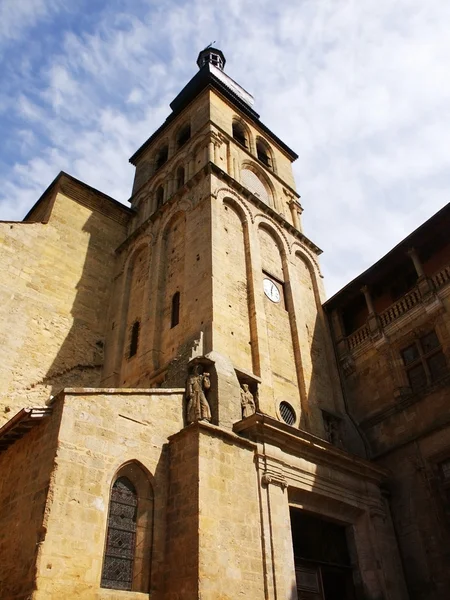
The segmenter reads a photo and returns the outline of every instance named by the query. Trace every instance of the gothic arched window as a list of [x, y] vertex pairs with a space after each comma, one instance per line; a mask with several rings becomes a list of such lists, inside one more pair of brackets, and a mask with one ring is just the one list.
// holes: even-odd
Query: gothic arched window
[[135, 487], [127, 477], [118, 477], [112, 488], [110, 500], [107, 537], [102, 574], [101, 586], [106, 588], [128, 590], [132, 590], [134, 561], [136, 542], [136, 522], [138, 498]]
[[106, 538], [101, 579], [101, 587], [111, 589], [144, 592], [148, 592], [150, 587], [151, 559], [153, 523], [153, 490], [148, 477], [141, 466], [133, 461], [125, 465], [118, 471], [111, 489], [110, 496]]

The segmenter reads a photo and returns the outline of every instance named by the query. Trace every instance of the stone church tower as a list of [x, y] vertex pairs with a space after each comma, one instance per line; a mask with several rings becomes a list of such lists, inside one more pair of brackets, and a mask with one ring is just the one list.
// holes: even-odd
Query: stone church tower
[[296, 154], [260, 121], [251, 95], [224, 73], [225, 56], [211, 46], [198, 54], [198, 72], [171, 103], [172, 114], [130, 159], [136, 169], [130, 209], [62, 172], [20, 225], [1, 223], [3, 268], [8, 277], [0, 291], [8, 339], [4, 349], [1, 410], [5, 423], [0, 430], [0, 494], [2, 517], [0, 597], [11, 599], [111, 599], [194, 600], [343, 599], [400, 600], [407, 598], [393, 530], [383, 488], [388, 472], [364, 459], [364, 445], [346, 411], [328, 329], [322, 313], [323, 292], [318, 259], [321, 250], [301, 232], [301, 206], [291, 170]]
[[[260, 411], [325, 437], [323, 409], [331, 415], [343, 413], [321, 312], [323, 293], [317, 257], [321, 251], [302, 233], [300, 222], [301, 209], [291, 166], [297, 155], [259, 121], [251, 95], [224, 73], [225, 58], [221, 52], [210, 47], [198, 55], [199, 72], [171, 103], [172, 115], [130, 159], [136, 170], [131, 203], [135, 211], [126, 240], [119, 248], [114, 290], [108, 319], [114, 326], [107, 335], [103, 385], [119, 387], [144, 387], [184, 385], [187, 362], [196, 356], [206, 356], [214, 363], [213, 422], [229, 427], [240, 418], [240, 385], [245, 382], [257, 396]], [[136, 347], [130, 351], [134, 334]]]

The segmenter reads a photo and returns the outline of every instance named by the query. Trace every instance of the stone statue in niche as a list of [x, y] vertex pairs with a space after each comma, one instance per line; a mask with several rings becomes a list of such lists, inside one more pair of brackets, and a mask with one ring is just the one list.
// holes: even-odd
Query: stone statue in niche
[[188, 378], [186, 387], [187, 409], [187, 422], [188, 424], [202, 420], [210, 422], [211, 420], [211, 413], [209, 405], [204, 392], [210, 388], [210, 374], [202, 371], [201, 365], [195, 365], [192, 372]]
[[252, 393], [250, 392], [248, 384], [243, 383], [240, 391], [241, 399], [242, 417], [246, 418], [254, 414], [256, 410], [254, 398]]
[[324, 423], [326, 435], [329, 442], [339, 448], [343, 449], [343, 445], [341, 433], [341, 424], [339, 419], [333, 416], [328, 414], [324, 414]]

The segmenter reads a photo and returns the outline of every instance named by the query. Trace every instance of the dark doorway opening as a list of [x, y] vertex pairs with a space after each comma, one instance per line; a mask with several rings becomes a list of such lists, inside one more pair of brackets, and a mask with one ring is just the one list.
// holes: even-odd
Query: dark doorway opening
[[353, 582], [353, 571], [347, 544], [346, 527], [310, 514], [292, 507], [290, 511], [298, 600], [355, 600], [355, 592]]

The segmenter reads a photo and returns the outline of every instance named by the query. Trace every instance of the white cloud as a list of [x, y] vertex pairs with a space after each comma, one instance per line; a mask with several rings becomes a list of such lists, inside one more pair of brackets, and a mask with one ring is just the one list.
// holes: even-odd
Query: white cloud
[[[37, 159], [35, 143], [23, 144], [5, 181], [0, 199], [3, 215], [20, 219], [61, 168], [124, 202], [131, 190], [132, 170], [127, 159], [169, 115], [169, 103], [196, 71], [195, 58], [199, 50], [215, 39], [227, 57], [227, 72], [253, 94], [263, 122], [300, 155], [294, 169], [304, 208], [305, 233], [325, 251], [322, 261], [330, 294], [363, 270], [448, 201], [445, 190], [449, 185], [447, 144], [450, 134], [450, 81], [447, 76], [450, 41], [447, 30], [450, 6], [437, 0], [398, 0], [344, 0], [338, 3], [331, 0], [286, 0], [279, 4], [263, 0], [256, 5], [251, 0], [226, 0], [216, 5], [205, 0], [152, 2], [123, 0], [106, 4], [84, 28], [68, 27], [58, 50], [46, 57], [37, 74], [32, 72], [27, 42], [22, 41], [19, 71], [23, 76], [22, 84], [16, 82], [15, 110], [20, 123], [9, 133], [41, 142]], [[19, 13], [27, 5], [35, 21], [47, 19], [64, 5], [63, 1], [23, 0], [18, 10], [10, 0], [5, 0], [1, 8], [16, 39], [20, 34]]]
[[54, 14], [63, 8], [66, 3], [65, 0], [2, 0], [0, 4], [0, 45], [11, 39], [19, 39], [25, 30], [34, 26], [42, 20], [50, 18]]

